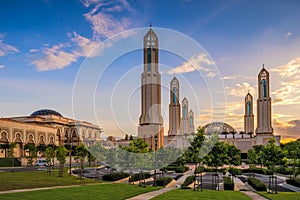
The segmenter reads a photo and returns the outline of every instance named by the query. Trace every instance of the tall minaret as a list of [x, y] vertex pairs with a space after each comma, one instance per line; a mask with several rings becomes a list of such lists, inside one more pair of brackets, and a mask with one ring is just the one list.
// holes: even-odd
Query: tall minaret
[[181, 133], [182, 135], [186, 135], [190, 133], [189, 127], [190, 128], [189, 124], [189, 120], [188, 105], [188, 101], [184, 96], [184, 99], [182, 101], [182, 112], [181, 129]]
[[271, 125], [272, 121], [271, 115], [272, 117], [271, 108], [271, 100], [270, 96], [269, 79], [269, 72], [263, 67], [262, 69], [258, 75], [258, 89], [257, 110], [257, 123], [256, 134], [272, 134], [273, 132], [272, 123]]
[[169, 128], [168, 135], [170, 136], [174, 136], [178, 134], [179, 134], [180, 128], [180, 112], [179, 93], [179, 82], [175, 76], [171, 81], [170, 84], [170, 95], [169, 114]]
[[[138, 136], [142, 138], [147, 142], [151, 149], [155, 149], [155, 143], [157, 144], [156, 148], [160, 148], [165, 143], [163, 142], [164, 136], [163, 119], [161, 115], [161, 78], [160, 74], [158, 70], [158, 37], [152, 29], [150, 24], [150, 30], [145, 34], [144, 39], [144, 70], [141, 79], [142, 83], [141, 96], [141, 115], [139, 119]], [[154, 139], [157, 138], [157, 141]]]
[[254, 122], [253, 105], [253, 99], [252, 95], [248, 92], [246, 96], [245, 97], [245, 107], [244, 124], [244, 133], [247, 134], [251, 132], [253, 135], [254, 133]]
[[194, 123], [194, 113], [191, 109], [189, 112], [189, 132], [190, 130], [189, 134], [191, 134], [195, 132]]

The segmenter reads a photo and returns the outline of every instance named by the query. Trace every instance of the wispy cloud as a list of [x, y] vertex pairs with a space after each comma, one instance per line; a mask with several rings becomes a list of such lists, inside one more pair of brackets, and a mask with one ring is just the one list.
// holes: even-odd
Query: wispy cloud
[[255, 95], [255, 88], [248, 83], [249, 82], [243, 82], [245, 83], [240, 83], [233, 85], [235, 86], [230, 87], [228, 86], [225, 88], [226, 90], [227, 95], [237, 96], [238, 97], [242, 97], [246, 96], [246, 95], [248, 91], [253, 95], [251, 96]]
[[279, 75], [280, 79], [283, 80], [280, 83], [279, 89], [276, 90], [271, 94], [274, 95], [274, 105], [279, 105], [277, 104], [284, 105], [299, 104], [300, 102], [300, 57], [297, 57], [292, 59], [287, 63], [281, 66], [271, 69], [271, 71]]
[[19, 52], [18, 48], [14, 46], [7, 44], [3, 42], [4, 35], [0, 34], [0, 57], [1, 57], [5, 55], [10, 53], [14, 53]]
[[273, 121], [273, 125], [276, 134], [280, 134], [282, 137], [289, 136], [295, 137], [299, 137], [300, 121], [299, 119], [292, 120], [287, 122], [280, 121], [279, 119], [274, 119]]
[[170, 74], [187, 73], [199, 70], [202, 71], [206, 72], [206, 76], [209, 77], [213, 77], [216, 75], [214, 71], [215, 70], [209, 69], [209, 67], [208, 66], [216, 64], [212, 61], [206, 53], [200, 53], [200, 54], [192, 56], [189, 60], [184, 62], [179, 66], [177, 66], [167, 71], [168, 74]]
[[98, 40], [102, 40], [112, 36], [113, 35], [127, 30], [132, 23], [131, 19], [127, 17], [122, 17], [121, 18], [119, 14], [117, 18], [114, 14], [119, 13], [124, 13], [128, 12], [132, 13], [136, 12], [134, 10], [126, 0], [117, 1], [97, 0], [83, 0], [82, 2], [84, 6], [92, 10], [84, 15], [87, 20], [91, 23], [92, 29], [94, 34], [93, 35], [94, 39]]
[[286, 38], [288, 38], [292, 36], [292, 32], [287, 32], [286, 34]]
[[4, 65], [0, 65], [0, 69], [6, 67]]

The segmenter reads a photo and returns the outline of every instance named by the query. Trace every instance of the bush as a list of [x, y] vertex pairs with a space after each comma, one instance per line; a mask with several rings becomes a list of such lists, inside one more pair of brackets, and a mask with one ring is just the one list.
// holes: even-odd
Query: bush
[[115, 181], [125, 178], [129, 176], [129, 174], [124, 172], [116, 172], [112, 173], [103, 175], [102, 179], [104, 180], [102, 181]]
[[165, 177], [163, 178], [158, 178], [156, 181], [156, 185], [159, 186], [164, 186], [171, 182], [173, 179], [170, 177]]
[[15, 162], [13, 163], [14, 165], [15, 166], [21, 166], [21, 163], [19, 159], [15, 158], [0, 158], [0, 167], [10, 167], [12, 166], [12, 162]]
[[266, 185], [262, 182], [259, 180], [255, 178], [251, 178], [253, 177], [249, 178], [248, 177], [248, 182], [255, 190], [260, 191], [267, 191]]
[[229, 173], [233, 175], [234, 176], [241, 175], [242, 174], [242, 170], [241, 170], [237, 168], [229, 168]]
[[229, 177], [225, 177], [223, 178], [224, 182], [224, 190], [234, 190], [234, 183]]
[[134, 175], [130, 177], [129, 182], [132, 182], [140, 180], [140, 179], [142, 175], [143, 174], [144, 174], [144, 177], [145, 179], [150, 178], [151, 174], [150, 176], [150, 173], [146, 172], [146, 173], [140, 173], [134, 174]]
[[181, 189], [193, 189], [187, 186], [181, 186]]
[[300, 187], [300, 178], [289, 178], [291, 179], [287, 179], [286, 182], [291, 185], [298, 187]]
[[177, 165], [173, 164], [171, 164], [166, 167], [164, 168], [168, 171], [174, 171], [178, 168]]
[[205, 171], [205, 167], [201, 166], [198, 166], [196, 170], [195, 169], [195, 173], [201, 173]]
[[176, 168], [175, 172], [178, 173], [183, 173], [189, 170], [189, 167], [185, 166], [180, 167]]
[[251, 169], [242, 169], [242, 172], [245, 173], [252, 173], [265, 174], [265, 169], [261, 168], [255, 168]]
[[195, 176], [188, 176], [183, 183], [182, 186], [187, 186], [193, 183], [195, 179]]
[[282, 166], [278, 167], [280, 168], [275, 168], [275, 172], [286, 175], [292, 175], [293, 174], [293, 170], [290, 168]]

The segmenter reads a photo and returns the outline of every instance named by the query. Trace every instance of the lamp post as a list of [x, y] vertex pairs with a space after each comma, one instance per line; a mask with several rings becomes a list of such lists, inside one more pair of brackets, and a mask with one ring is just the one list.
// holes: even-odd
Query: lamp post
[[157, 148], [158, 137], [156, 134], [154, 138], [155, 140], [155, 150], [154, 154], [155, 158], [154, 169], [155, 167], [154, 172], [154, 181], [153, 186], [156, 186], [156, 167], [157, 163], [155, 162], [157, 162], [157, 158], [156, 154]]

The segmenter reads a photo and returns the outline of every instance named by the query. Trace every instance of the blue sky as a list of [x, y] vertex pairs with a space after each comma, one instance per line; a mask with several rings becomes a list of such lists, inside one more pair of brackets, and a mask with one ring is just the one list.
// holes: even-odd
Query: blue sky
[[[204, 125], [211, 120], [212, 107], [204, 80], [216, 77], [223, 82], [226, 96], [225, 121], [239, 130], [243, 130], [244, 97], [249, 89], [256, 101], [257, 75], [264, 63], [271, 76], [271, 95], [273, 102], [273, 124], [276, 134], [292, 137], [299, 137], [300, 125], [300, 81], [300, 24], [299, 1], [208, 1], [193, 0], [163, 1], [155, 0], [151, 1], [125, 0], [118, 1], [84, 0], [80, 1], [36, 0], [19, 1], [15, 0], [2, 0], [0, 8], [0, 89], [1, 93], [0, 116], [5, 117], [27, 115], [40, 108], [50, 108], [56, 110], [69, 117], [73, 117], [73, 90], [79, 71], [97, 58], [90, 52], [101, 44], [106, 44], [106, 48], [119, 47], [102, 42], [117, 34], [130, 29], [148, 27], [150, 21], [159, 33], [158, 27], [184, 34], [191, 39], [200, 44], [208, 57], [201, 55], [184, 58], [162, 50], [160, 54], [160, 59], [163, 84], [167, 86], [175, 72], [181, 83], [180, 99], [186, 96], [190, 101], [190, 108], [194, 110], [197, 120], [196, 125]], [[140, 74], [142, 70], [142, 50], [138, 49], [120, 56], [113, 61], [96, 87], [94, 98], [96, 118], [91, 116], [84, 104], [80, 104], [75, 117], [79, 119], [99, 123], [104, 129], [106, 135], [120, 135], [123, 131], [135, 133], [140, 111], [139, 94]], [[217, 75], [204, 68], [200, 70], [204, 78], [197, 78], [194, 71], [185, 72], [189, 62], [198, 62], [201, 66], [209, 57], [218, 71]], [[163, 104], [165, 127], [167, 133], [167, 118], [169, 94], [167, 88], [163, 93]], [[172, 36], [160, 41], [161, 45], [177, 42]], [[129, 96], [120, 92], [133, 88]], [[111, 113], [112, 107], [121, 113]], [[124, 34], [123, 39], [130, 38], [130, 34]], [[171, 68], [178, 70], [168, 73]], [[117, 119], [112, 115], [122, 116]], [[112, 94], [113, 88], [116, 94]]]

